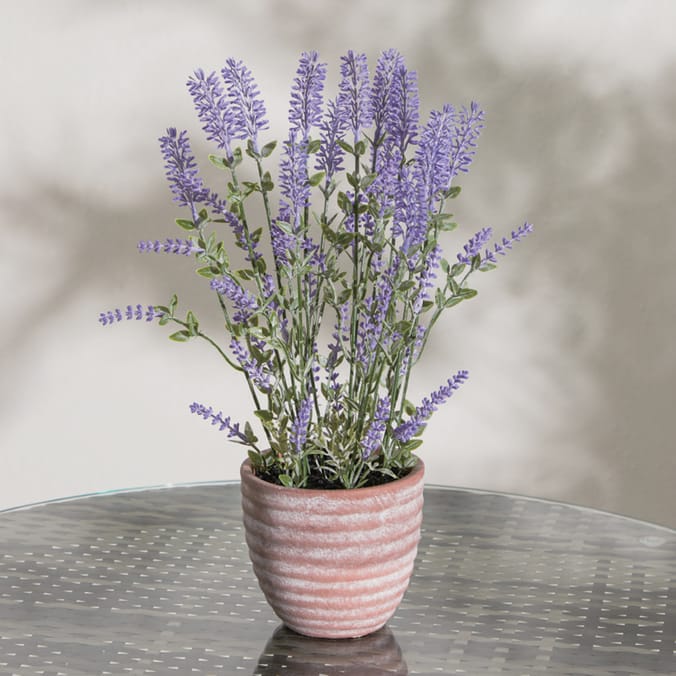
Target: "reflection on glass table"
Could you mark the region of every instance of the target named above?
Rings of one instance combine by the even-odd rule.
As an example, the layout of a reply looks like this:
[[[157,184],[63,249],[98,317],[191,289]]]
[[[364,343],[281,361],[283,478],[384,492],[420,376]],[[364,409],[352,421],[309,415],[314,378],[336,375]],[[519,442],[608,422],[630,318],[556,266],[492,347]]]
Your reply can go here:
[[[400,609],[384,629],[364,639],[337,641],[304,638],[281,626],[259,591],[249,563],[242,527],[238,483],[192,485],[105,494],[48,503],[0,513],[0,674],[65,674],[72,676],[99,674],[347,674],[358,676],[381,674],[578,674],[582,675],[676,674],[676,531],[575,506],[486,492],[426,487],[422,538],[414,576]]]

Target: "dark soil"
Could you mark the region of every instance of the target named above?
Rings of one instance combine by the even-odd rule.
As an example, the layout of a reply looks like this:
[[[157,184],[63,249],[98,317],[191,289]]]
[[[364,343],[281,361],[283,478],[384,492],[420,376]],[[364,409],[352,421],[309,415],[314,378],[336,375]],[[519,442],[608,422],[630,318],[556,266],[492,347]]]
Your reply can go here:
[[[304,488],[312,489],[333,490],[341,490],[345,487],[338,482],[327,480],[324,476],[311,474],[307,484]],[[372,473],[367,482],[363,487],[367,487],[385,484],[395,480],[391,477],[382,474]],[[277,469],[255,474],[259,478],[270,483],[278,485],[283,485],[278,477],[280,473]],[[410,472],[409,468],[401,471],[397,478],[402,478]]]

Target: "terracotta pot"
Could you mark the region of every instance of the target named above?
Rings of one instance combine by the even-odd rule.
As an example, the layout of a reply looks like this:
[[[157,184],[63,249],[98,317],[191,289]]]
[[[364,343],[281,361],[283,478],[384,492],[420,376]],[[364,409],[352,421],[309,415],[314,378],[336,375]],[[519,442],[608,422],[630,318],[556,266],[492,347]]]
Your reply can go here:
[[[250,558],[260,586],[270,606],[288,627],[303,635],[324,638],[355,638],[369,634],[383,627],[395,612],[408,586],[418,546],[422,516],[424,465],[422,461],[404,478],[382,485],[357,489],[327,490],[288,488],[269,483],[255,476],[248,460],[241,465],[243,519]]]

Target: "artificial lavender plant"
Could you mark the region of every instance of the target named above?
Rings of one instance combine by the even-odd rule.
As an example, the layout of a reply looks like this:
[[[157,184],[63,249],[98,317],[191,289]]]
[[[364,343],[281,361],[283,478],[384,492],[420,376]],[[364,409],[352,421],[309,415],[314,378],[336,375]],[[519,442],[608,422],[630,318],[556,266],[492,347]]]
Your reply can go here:
[[[382,52],[371,80],[366,55],[349,52],[341,59],[339,92],[335,98],[324,101],[325,66],[314,51],[302,54],[291,92],[288,135],[281,147],[276,186],[269,168],[277,144],[260,139],[268,125],[266,110],[251,72],[242,62],[229,58],[219,75],[196,70],[186,83],[207,139],[219,149],[208,159],[225,173],[220,196],[204,184],[185,132],[170,128],[159,141],[174,201],[188,212],[175,223],[186,232],[185,238],[139,242],[139,251],[178,254],[194,257],[226,325],[224,340],[204,335],[193,312],[178,316],[176,295],[167,306],[129,306],[100,314],[103,326],[128,318],[178,325],[172,340],[204,339],[246,380],[264,438],[261,442],[250,423],[243,426],[209,406],[194,402],[189,409],[225,432],[232,441],[246,445],[256,474],[285,485],[304,487],[359,487],[401,477],[416,463],[414,452],[429,418],[467,379],[467,371],[459,370],[416,406],[406,399],[412,370],[423,352],[432,328],[445,310],[478,294],[468,283],[474,272],[492,270],[501,256],[533,229],[528,222],[491,246],[492,230],[485,227],[474,235],[451,262],[442,256],[440,235],[457,227],[445,206],[461,192],[454,180],[471,165],[485,116],[476,103],[459,109],[447,104],[420,123],[417,79],[396,50]],[[262,224],[250,222],[250,201],[261,198],[266,218]],[[243,249],[245,265],[235,269],[228,259],[229,245]],[[243,180],[242,162],[250,162],[257,180]]]

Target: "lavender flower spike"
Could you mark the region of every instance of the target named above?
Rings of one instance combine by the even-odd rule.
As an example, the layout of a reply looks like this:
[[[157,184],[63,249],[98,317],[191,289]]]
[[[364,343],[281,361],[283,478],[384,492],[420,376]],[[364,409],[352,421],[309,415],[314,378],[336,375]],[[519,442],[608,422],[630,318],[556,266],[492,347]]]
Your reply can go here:
[[[272,387],[272,379],[269,370],[265,364],[261,365],[255,361],[247,349],[237,339],[233,338],[230,343],[230,348],[235,356],[247,377],[259,390],[266,393],[271,391]]]
[[[476,255],[480,254],[482,249],[490,239],[493,233],[492,228],[488,227],[484,227],[473,236],[463,248],[465,252],[457,254],[457,260],[461,263],[470,265],[472,260]]]
[[[194,103],[199,118],[203,125],[202,129],[206,132],[207,140],[215,141],[220,149],[224,149],[228,159],[232,159],[231,143],[236,133],[234,114],[215,72],[207,76],[202,69],[197,69],[187,82],[187,86]]]
[[[179,132],[174,128],[167,128],[167,136],[159,137],[160,144],[165,163],[166,176],[169,182],[171,191],[174,195],[174,199],[179,205],[190,207],[194,220],[197,220],[197,204],[204,202],[209,195],[209,190],[205,188],[196,168],[195,159],[190,148],[186,130]]]
[[[249,443],[246,437],[240,430],[239,423],[232,425],[230,417],[223,418],[222,412],[214,413],[212,407],[206,407],[194,401],[190,406],[190,411],[206,420],[211,420],[211,425],[219,425],[219,431],[228,431],[228,438],[236,438],[245,443]]]
[[[321,124],[321,143],[315,168],[320,171],[324,171],[327,185],[335,174],[343,168],[342,163],[344,152],[337,142],[343,138],[347,125],[346,121],[340,110],[338,99],[334,99],[328,103],[326,116]]]
[[[446,385],[443,385],[431,394],[429,398],[424,398],[420,406],[416,407],[415,413],[409,419],[394,430],[394,437],[404,444],[417,434],[418,434],[432,414],[438,407],[452,396],[453,392],[459,388],[461,384],[467,380],[468,376],[468,371],[462,370],[447,381]]]
[[[138,244],[138,250],[143,253],[153,252],[158,253],[169,253],[187,256],[196,253],[201,253],[205,251],[200,247],[191,239],[176,239],[168,238],[163,241],[155,240],[140,241]]]
[[[269,124],[265,118],[266,112],[265,106],[260,96],[260,92],[253,78],[251,71],[241,62],[231,58],[226,61],[226,65],[221,72],[223,79],[226,84],[229,98],[233,113],[234,137],[242,139],[249,138],[252,142],[254,151],[259,152],[257,136],[259,132],[268,128]]]
[[[341,69],[342,79],[339,86],[340,92],[338,99],[341,112],[353,133],[355,145],[359,140],[361,131],[371,125],[373,117],[367,58],[365,54],[356,54],[350,49],[346,56],[341,57]]]
[[[450,164],[449,170],[450,174],[449,182],[460,172],[467,173],[476,151],[476,143],[483,126],[484,113],[476,102],[472,102],[469,111],[464,107],[457,117],[458,121],[452,134]]]
[[[144,319],[149,322],[163,317],[164,313],[159,311],[153,306],[149,305],[145,307],[139,304],[135,306],[128,305],[124,311],[118,308],[109,311],[103,312],[99,314],[99,322],[104,326],[125,320],[140,320]]]
[[[307,397],[299,408],[297,415],[290,427],[290,440],[293,447],[299,454],[301,452],[307,440],[308,429],[310,422],[312,402],[310,397]]]
[[[318,62],[318,55],[316,51],[302,53],[292,89],[288,119],[292,130],[298,133],[301,141],[306,141],[308,137],[310,128],[319,124],[321,120],[322,92],[326,74],[327,64]]]
[[[362,447],[362,456],[365,460],[373,454],[382,442],[383,437],[389,417],[391,402],[389,395],[379,399],[375,414],[373,419],[361,443]]]
[[[493,251],[486,249],[484,256],[484,263],[497,263],[496,253],[503,256],[507,254],[507,251],[512,249],[513,243],[521,241],[526,235],[532,232],[533,228],[532,224],[527,222],[511,233],[511,238],[503,238],[501,243],[495,243]]]

